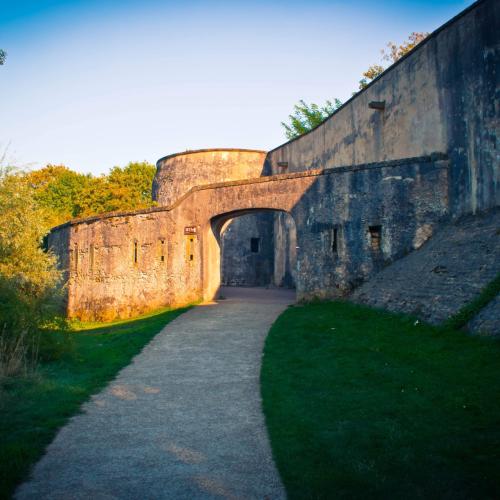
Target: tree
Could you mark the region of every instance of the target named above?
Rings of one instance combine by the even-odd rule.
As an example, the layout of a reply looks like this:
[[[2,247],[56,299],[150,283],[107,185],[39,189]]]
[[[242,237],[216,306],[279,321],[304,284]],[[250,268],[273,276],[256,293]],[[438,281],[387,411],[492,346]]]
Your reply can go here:
[[[15,279],[18,287],[26,293],[37,296],[53,283],[55,259],[44,251],[41,246],[42,240],[50,229],[47,211],[36,200],[34,191],[27,181],[25,176],[12,168],[1,168],[0,173],[0,276]]]
[[[337,110],[343,103],[335,97],[333,104],[331,101],[327,100],[324,106],[320,107],[319,105],[312,103],[309,106],[304,100],[300,100],[298,104],[295,105],[293,114],[289,115],[289,124],[283,122],[281,123],[285,130],[286,137],[289,139],[294,139],[315,128],[323,122]]]
[[[372,65],[362,74],[364,78],[359,81],[359,89],[362,89],[368,86],[368,83],[385,71],[385,69],[383,66],[376,64]]]
[[[156,167],[146,162],[131,162],[123,168],[117,167],[112,168],[108,177],[109,185],[113,188],[125,188],[128,190],[127,201],[127,208],[132,208],[136,209],[152,207],[152,184],[156,171]]]
[[[323,122],[337,110],[343,103],[338,99],[334,99],[334,103],[327,100],[323,108],[313,103],[309,105],[301,99],[294,107],[294,113],[289,116],[289,123],[281,122],[281,124],[285,129],[286,137],[290,140],[300,136],[316,127]],[[400,45],[390,42],[386,44],[387,49],[381,49],[382,60],[391,62],[393,64],[424,40],[428,35],[428,33],[420,32],[412,32],[409,36],[407,40]],[[375,78],[385,71],[385,67],[379,64],[373,64],[363,73],[363,77],[359,82],[359,89],[362,90]]]
[[[0,49],[0,65],[2,65],[6,62],[5,61],[7,54],[4,50]]]
[[[109,175],[90,179],[83,190],[77,205],[78,216],[87,216],[110,212],[142,209],[153,206],[152,193],[152,183],[156,170],[155,166],[145,162],[131,162],[125,168],[113,167]]]
[[[426,38],[428,37],[429,33],[425,32],[413,32],[409,35],[408,39],[398,46],[392,42],[388,42],[387,46],[389,51],[382,50],[383,58],[384,60],[389,61],[393,63],[397,61],[405,55],[419,44]]]
[[[33,188],[29,184],[24,174],[14,169],[0,166],[0,352],[0,377],[18,374],[37,358],[40,335],[40,326],[45,320],[54,318],[58,311],[60,294],[61,274],[56,268],[56,259],[52,254],[42,249],[42,240],[49,230],[47,212],[36,201]]]
[[[0,378],[18,374],[35,362],[40,349],[43,356],[52,358],[64,348],[60,342],[51,346],[51,335],[43,335],[43,327],[49,321],[54,322],[59,314],[62,285],[62,274],[57,270],[55,257],[51,252],[42,250],[42,242],[51,227],[74,217],[92,215],[112,211],[132,210],[152,206],[152,181],[156,170],[154,166],[144,162],[129,163],[125,168],[114,167],[109,174],[98,177],[77,173],[62,165],[50,165],[38,170],[27,172],[6,166],[6,151],[0,157]]]
[[[62,165],[48,165],[41,169],[30,172],[25,175],[27,182],[34,191],[34,198],[47,212],[47,216],[51,226],[55,226],[76,217],[83,217],[95,215],[107,212],[133,210],[151,207],[153,203],[152,198],[152,183],[156,170],[155,166],[144,162],[130,162],[126,167],[113,167],[108,175],[94,177],[89,174],[81,174],[73,171]]]
[[[44,168],[30,172],[26,176],[26,180],[34,191],[34,197],[41,207],[46,209],[51,227],[55,226],[80,215],[77,206],[80,199],[85,188],[90,182],[91,176],[77,173],[69,169],[63,165],[53,165],[49,164]]]
[[[407,40],[400,45],[397,45],[393,42],[388,42],[386,46],[388,50],[384,49],[381,50],[382,60],[387,61],[393,64],[423,41],[429,34],[424,32],[412,32],[409,36]],[[374,79],[382,73],[386,68],[378,64],[373,64],[363,73],[363,77],[359,82],[359,89],[362,90]]]

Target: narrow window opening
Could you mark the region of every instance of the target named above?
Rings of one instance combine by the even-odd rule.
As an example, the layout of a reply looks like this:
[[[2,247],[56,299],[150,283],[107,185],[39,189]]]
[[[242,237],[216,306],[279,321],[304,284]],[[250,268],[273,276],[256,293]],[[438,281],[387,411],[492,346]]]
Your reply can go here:
[[[374,251],[380,251],[381,247],[381,228],[380,224],[375,226],[369,226],[369,230],[371,242],[371,249]]]
[[[280,173],[285,173],[288,169],[288,162],[286,161],[281,161],[277,163],[277,164],[280,170]]]
[[[133,256],[134,260],[134,264],[137,264],[138,260],[138,244],[135,240],[134,245],[134,252]]]
[[[94,269],[94,257],[95,249],[93,244],[91,244],[89,250],[89,264],[90,272],[93,273]]]
[[[78,271],[78,257],[79,259],[78,250],[78,244],[75,243],[74,248],[74,271]]]
[[[333,254],[337,254],[338,252],[338,228],[333,228],[331,235],[331,250]]]
[[[195,250],[194,246],[195,244],[195,236],[186,236],[185,245],[185,258],[186,262],[191,262],[195,260],[194,258]]]
[[[251,252],[254,253],[259,253],[260,247],[260,238],[251,238],[250,242]]]
[[[162,239],[160,241],[160,261],[163,262],[165,261],[165,241],[166,240]]]

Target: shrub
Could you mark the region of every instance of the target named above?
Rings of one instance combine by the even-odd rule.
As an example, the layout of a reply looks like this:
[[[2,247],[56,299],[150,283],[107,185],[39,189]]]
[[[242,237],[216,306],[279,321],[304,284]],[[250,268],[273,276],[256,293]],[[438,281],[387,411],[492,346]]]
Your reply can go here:
[[[45,212],[35,201],[33,190],[19,171],[12,168],[0,168],[0,378],[24,373],[35,365],[39,352],[41,327],[56,316],[61,298],[61,273],[57,270],[55,257],[42,249],[42,241],[48,230],[48,218]]]

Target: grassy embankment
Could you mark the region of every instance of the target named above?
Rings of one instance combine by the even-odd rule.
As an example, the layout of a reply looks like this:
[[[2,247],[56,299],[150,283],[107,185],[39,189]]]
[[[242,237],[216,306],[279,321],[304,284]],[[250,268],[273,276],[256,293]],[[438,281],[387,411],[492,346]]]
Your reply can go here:
[[[304,499],[315,498],[500,498],[500,342],[493,339],[474,337],[448,327],[439,328],[420,323],[411,318],[340,302],[291,307],[274,323],[266,342],[261,378],[264,409],[275,459],[290,498]]]
[[[75,326],[76,330],[69,333],[72,348],[63,353],[57,361],[41,363],[36,373],[28,378],[11,379],[3,384],[0,394],[0,498],[9,498],[17,484],[27,477],[31,466],[39,459],[59,428],[72,416],[78,412],[82,403],[113,379],[119,370],[129,364],[132,358],[169,322],[187,309],[161,311],[135,319],[107,324],[81,324]],[[44,335],[63,335],[57,332],[45,332]]]

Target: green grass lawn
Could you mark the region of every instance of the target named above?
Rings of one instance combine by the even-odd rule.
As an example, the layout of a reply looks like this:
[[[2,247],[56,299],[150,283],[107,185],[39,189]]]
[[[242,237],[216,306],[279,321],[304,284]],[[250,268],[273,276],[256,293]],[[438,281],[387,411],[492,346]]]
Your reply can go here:
[[[261,378],[264,409],[274,456],[290,498],[382,498],[386,499],[439,498],[443,499],[500,498],[500,342],[485,338],[471,337],[461,331],[432,327],[409,318],[341,302],[333,302],[291,307],[274,323],[266,342]]]
[[[0,394],[0,498],[10,498],[16,485],[27,477],[31,466],[39,459],[59,428],[73,415],[77,413],[82,403],[113,379],[119,370],[129,364],[132,358],[170,321],[187,309],[177,309],[158,312],[137,319],[107,324],[77,325],[78,331],[70,332],[72,349],[62,354],[59,360],[41,364],[36,374],[26,379],[13,379],[4,385]],[[62,335],[53,332],[45,335]]]

